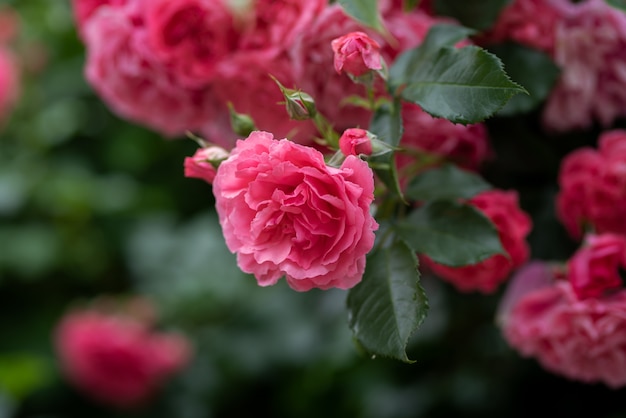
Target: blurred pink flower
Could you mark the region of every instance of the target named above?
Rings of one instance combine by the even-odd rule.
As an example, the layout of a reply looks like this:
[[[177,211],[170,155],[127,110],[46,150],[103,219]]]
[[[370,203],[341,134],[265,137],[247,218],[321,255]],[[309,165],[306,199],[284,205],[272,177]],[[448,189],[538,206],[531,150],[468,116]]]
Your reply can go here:
[[[17,64],[13,55],[9,50],[4,48],[0,44],[0,124],[8,119],[12,110],[18,99],[20,92],[20,77]]]
[[[222,1],[192,0],[152,0],[145,3],[144,10],[146,27],[149,45],[153,52],[166,66],[183,87],[204,87],[214,78],[217,65],[235,49],[238,40],[235,32],[234,19],[230,11]]]
[[[215,96],[219,101],[224,103],[231,102],[237,112],[249,115],[259,130],[271,130],[275,135],[288,138],[302,144],[311,145],[318,131],[311,120],[298,121],[290,119],[284,104],[284,97],[278,85],[272,80],[271,75],[287,88],[299,88],[295,82],[296,76],[290,61],[286,55],[276,57],[269,61],[262,56],[252,54],[248,56],[240,55],[230,60],[220,67],[219,81],[214,86]]]
[[[346,73],[356,77],[361,76],[373,70],[378,70],[382,69],[382,65],[380,53],[380,44],[363,32],[358,31],[346,34],[332,40],[331,44],[334,54],[334,67],[337,73]]]
[[[217,210],[228,249],[237,255],[238,264],[242,271],[254,274],[260,286],[274,285],[284,275],[290,287],[297,291],[307,291],[313,288],[327,289],[334,288],[348,289],[360,282],[364,273],[366,254],[371,250],[378,225],[370,213],[374,187],[373,172],[365,162],[354,156],[348,156],[339,169],[327,166],[321,153],[313,148],[299,145],[285,139],[277,141],[269,132],[253,131],[247,139],[238,141],[229,158],[220,164],[213,186]]]
[[[85,42],[87,46],[87,55],[85,72],[87,80],[113,111],[122,117],[147,126],[170,137],[181,135],[187,131],[198,131],[209,122],[214,114],[228,111],[222,109],[209,88],[195,89],[185,88],[177,83],[161,62],[145,47],[148,43],[148,35],[144,27],[134,24],[141,17],[140,10],[130,5],[92,16],[85,26]],[[211,138],[212,141],[228,147],[228,141],[221,138]],[[223,123],[227,123],[227,116]]]
[[[410,152],[396,152],[396,160],[402,183],[406,183],[416,173],[411,170],[411,164],[419,159],[410,153],[421,153],[432,154],[436,157],[433,163],[438,165],[438,159],[450,161],[468,170],[478,171],[483,163],[493,156],[493,152],[489,139],[488,131],[483,123],[465,125],[457,124],[443,118],[435,118],[424,111],[417,105],[405,102],[402,106],[402,116],[404,131],[400,144],[400,146]]]
[[[502,245],[508,256],[499,254],[490,257],[476,264],[460,267],[451,267],[436,263],[426,256],[422,257],[424,264],[442,279],[451,283],[459,290],[464,292],[477,291],[487,294],[495,291],[500,284],[507,280],[512,272],[526,262],[530,254],[526,238],[532,227],[532,219],[518,206],[518,196],[516,191],[488,190],[477,195],[471,199],[467,203],[475,207],[491,220],[497,229]]]
[[[152,331],[149,324],[140,318],[101,311],[97,309],[74,310],[64,316],[55,330],[55,345],[62,371],[70,382],[78,389],[99,402],[118,408],[132,408],[142,406],[151,399],[173,374],[177,372],[188,363],[191,352],[191,348],[187,340],[180,335],[163,333]]]
[[[83,36],[83,28],[87,20],[91,18],[91,16],[98,12],[101,7],[115,7],[122,6],[128,2],[134,0],[72,0],[72,6],[75,20],[78,30],[80,36]]]
[[[372,143],[369,132],[366,130],[358,128],[349,128],[343,132],[339,140],[339,145],[340,149],[344,155],[353,155],[357,156],[361,154],[371,155],[373,150]]]
[[[549,131],[564,131],[589,128],[596,122],[605,127],[609,127],[617,119],[626,115],[626,46],[626,14],[601,0],[587,0],[570,6],[570,13],[556,25],[554,60],[561,70],[561,75],[546,104],[543,114],[543,123]]]
[[[622,287],[622,279],[619,273],[619,269],[626,269],[626,237],[612,234],[589,234],[582,246],[567,262],[567,279],[570,283],[574,292],[579,299],[595,298],[600,297],[609,292]]]
[[[598,150],[587,147],[578,149],[565,156],[562,160],[558,178],[560,189],[556,197],[556,212],[559,219],[573,238],[580,239],[586,230],[590,229],[597,233],[612,232],[618,234],[626,235],[626,179],[626,130],[613,129],[602,133],[598,140]]]
[[[547,53],[552,53],[555,45],[555,34],[556,28],[562,20],[570,0],[514,0],[502,9],[493,28],[481,35],[480,44],[500,43],[509,40],[540,50]]]
[[[508,306],[500,310],[498,321],[507,342],[523,356],[535,358],[546,370],[567,378],[588,383],[603,383],[612,388],[618,388],[626,385],[626,290],[620,290],[612,294],[599,298],[579,299],[568,281],[556,279],[554,272],[547,265],[542,269],[539,261],[530,266],[521,268],[512,279],[504,299]],[[530,281],[529,285],[519,284]],[[548,276],[552,274],[552,281]]]

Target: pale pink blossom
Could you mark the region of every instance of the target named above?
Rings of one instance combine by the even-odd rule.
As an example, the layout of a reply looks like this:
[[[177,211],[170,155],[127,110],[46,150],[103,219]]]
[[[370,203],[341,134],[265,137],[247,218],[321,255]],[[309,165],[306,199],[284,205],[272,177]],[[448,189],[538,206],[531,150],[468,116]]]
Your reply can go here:
[[[185,177],[202,179],[211,185],[217,172],[216,168],[220,162],[228,157],[229,153],[221,147],[215,146],[209,146],[205,148],[199,148],[192,157],[186,157],[184,160],[184,173]]]
[[[556,37],[553,58],[561,70],[561,75],[546,103],[542,117],[546,130],[559,132],[577,129],[589,129],[595,122],[604,127],[609,127],[619,118],[626,116],[626,38],[626,14],[622,11],[612,7],[602,0],[587,0],[570,6],[570,12],[556,26]]]
[[[373,70],[378,70],[382,69],[382,65],[380,53],[380,44],[363,32],[358,31],[346,34],[331,41],[331,46],[334,53],[334,67],[338,74],[344,72],[350,75],[358,77]]]
[[[567,378],[588,383],[602,383],[612,388],[619,388],[626,385],[626,290],[619,290],[605,297],[579,299],[568,281],[557,279],[554,274],[551,281],[548,276],[555,273],[548,267],[535,266],[531,268],[521,268],[512,279],[504,299],[508,306],[500,311],[499,323],[506,341],[523,356],[534,358],[548,371]],[[522,284],[518,287],[519,282],[531,282],[529,286]],[[514,290],[516,295],[508,293]]]
[[[454,285],[458,290],[466,292],[476,291],[487,294],[492,293],[504,282],[508,279],[512,272],[526,262],[530,254],[529,247],[526,239],[532,228],[532,221],[529,215],[519,207],[517,191],[505,191],[496,189],[483,192],[470,199],[467,203],[475,207],[492,221],[498,232],[501,243],[507,255],[496,254],[476,264],[460,267],[450,267],[435,262],[426,256],[422,257],[425,265],[440,278]]]
[[[597,233],[611,232],[624,235],[626,231],[626,219],[624,215],[626,211],[626,131],[615,129],[602,133],[598,139],[598,150],[586,147],[575,150],[563,158],[559,172],[558,181],[560,189],[556,197],[556,212],[559,219],[573,238],[580,239],[586,230],[591,230]]]
[[[191,348],[189,342],[180,335],[153,331],[148,324],[139,318],[117,313],[105,312],[98,309],[73,310],[65,315],[55,329],[54,342],[60,365],[65,377],[79,390],[95,400],[107,405],[123,409],[141,406],[150,401],[170,378],[187,364],[190,358]]]
[[[321,153],[313,148],[297,144],[285,139],[277,140],[269,132],[253,131],[247,139],[238,141],[229,158],[220,164],[213,185],[216,206],[226,243],[230,251],[237,254],[237,262],[243,272],[254,274],[260,286],[274,285],[283,275],[294,290],[307,291],[313,288],[351,288],[361,281],[365,266],[366,258],[374,243],[374,232],[379,226],[370,213],[374,186],[372,171],[365,162],[354,156],[348,156],[339,169],[327,166]]]
[[[622,236],[613,234],[589,234],[583,244],[567,262],[567,277],[575,294],[581,299],[600,297],[607,293],[622,287],[622,279],[619,273],[619,269],[626,269],[626,238]]]
[[[373,150],[371,138],[369,132],[366,130],[358,128],[350,128],[343,132],[339,140],[339,145],[340,149],[344,155],[361,155],[359,154],[371,155]]]

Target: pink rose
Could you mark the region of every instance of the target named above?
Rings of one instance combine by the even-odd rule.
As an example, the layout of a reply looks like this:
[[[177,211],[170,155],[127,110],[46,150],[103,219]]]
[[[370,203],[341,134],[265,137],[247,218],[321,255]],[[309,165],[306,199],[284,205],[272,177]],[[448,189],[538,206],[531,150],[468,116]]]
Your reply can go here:
[[[237,41],[233,17],[223,2],[219,0],[152,0],[145,3],[145,22],[149,44],[156,56],[170,68],[172,74],[180,81],[181,85],[191,87],[200,87],[205,86],[214,78],[217,65],[235,49]]]
[[[338,38],[332,40],[331,44],[334,55],[334,67],[337,73],[344,72],[353,76],[360,76],[372,70],[378,70],[382,69],[380,50],[380,45],[373,39],[369,37],[366,33],[358,31],[359,32],[352,32]]]
[[[96,14],[90,18],[85,26],[85,39],[87,54],[85,73],[88,81],[113,112],[121,117],[146,126],[169,137],[179,136],[188,131],[200,131],[209,123],[222,125],[228,127],[228,113],[226,107],[221,108],[210,88],[190,89],[177,84],[167,68],[146,46],[148,42],[148,35],[144,27],[139,24],[142,14],[136,3],[129,3],[124,7],[109,9],[107,13]],[[208,138],[212,142],[228,147],[228,139],[221,137]]]
[[[572,379],[588,383],[603,383],[612,388],[623,387],[626,383],[626,291],[622,291],[600,298],[590,298],[579,300],[568,281],[557,280],[551,285],[542,285],[519,296],[511,308],[502,315],[499,322],[506,341],[523,356],[535,358],[547,371]],[[521,269],[519,275],[513,278],[512,284],[519,280],[524,280],[528,278]]]
[[[567,261],[567,277],[575,294],[580,299],[595,298],[600,297],[606,293],[622,287],[622,279],[618,270],[626,268],[626,238],[612,234],[604,234],[600,235],[589,235],[580,249]]]
[[[369,132],[367,130],[356,128],[352,128],[344,131],[339,140],[339,145],[340,149],[344,155],[353,155],[357,156],[361,154],[371,155],[373,150],[372,143]]]
[[[526,262],[529,256],[529,249],[526,238],[532,227],[531,219],[518,205],[518,194],[514,191],[488,190],[477,195],[467,202],[475,207],[491,220],[497,229],[502,245],[508,256],[499,254],[488,258],[476,264],[460,267],[449,267],[434,262],[427,257],[423,257],[424,263],[440,278],[451,283],[458,289],[465,292],[478,291],[486,294],[494,292],[509,276],[516,269]]]
[[[290,287],[297,291],[307,291],[313,288],[351,288],[361,281],[365,266],[366,255],[372,248],[378,225],[370,213],[374,186],[372,171],[365,162],[354,156],[348,156],[339,169],[327,166],[321,153],[313,148],[300,145],[284,139],[276,140],[270,132],[254,131],[247,139],[238,141],[229,158],[220,164],[213,185],[216,207],[228,249],[237,255],[238,264],[242,271],[254,274],[260,286],[274,285],[284,275]]]
[[[560,189],[556,197],[556,211],[559,219],[573,238],[580,239],[586,229],[592,228],[596,233],[610,232],[620,234],[626,234],[626,219],[623,215],[626,210],[626,131],[620,130],[611,130],[601,134],[598,140],[599,146],[598,150],[587,147],[576,150],[567,155],[562,161],[558,178]]]
[[[214,146],[210,146],[206,148],[199,148],[192,157],[186,157],[184,160],[184,173],[185,177],[201,179],[212,185],[217,171],[216,167],[220,162],[228,157],[229,153],[221,147]]]
[[[84,309],[71,312],[64,316],[55,330],[55,344],[62,371],[70,382],[87,395],[104,404],[120,408],[130,408],[142,405],[149,401],[170,377],[188,363],[190,355],[189,342],[180,335],[160,333],[150,330],[149,324],[139,318],[95,310]]]

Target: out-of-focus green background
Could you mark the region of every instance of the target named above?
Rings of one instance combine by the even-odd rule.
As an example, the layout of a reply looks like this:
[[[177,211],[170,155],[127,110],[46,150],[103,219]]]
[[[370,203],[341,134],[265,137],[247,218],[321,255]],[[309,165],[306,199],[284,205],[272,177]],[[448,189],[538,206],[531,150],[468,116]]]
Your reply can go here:
[[[413,364],[363,356],[354,345],[347,322],[344,291],[295,293],[282,282],[271,288],[258,288],[253,278],[238,272],[233,256],[227,252],[214,211],[210,186],[200,180],[183,177],[183,159],[198,147],[191,139],[170,140],[114,116],[82,78],[85,51],[77,37],[68,0],[3,0],[21,15],[21,29],[15,47],[24,68],[21,98],[8,123],[0,133],[0,418],[86,418],[105,417],[196,418],[249,416],[313,418],[506,417],[536,416],[613,418],[626,417],[626,391],[572,382],[543,371],[534,360],[522,359],[504,343],[495,324],[495,312],[503,289],[494,295],[460,294],[448,285],[426,276],[423,280],[432,306],[428,317],[409,344],[409,357],[417,361]],[[101,295],[125,296],[135,294],[150,296],[158,305],[163,327],[183,331],[193,342],[196,354],[192,364],[173,379],[149,408],[123,413],[98,405],[66,383],[58,369],[51,342],[53,327],[68,307]],[[540,132],[536,113],[514,118],[494,118],[487,122],[498,156],[483,173],[495,186],[520,190],[523,208],[532,215],[535,227],[530,238],[534,258],[564,259],[575,249],[554,217],[552,203],[559,160],[572,148],[595,141],[597,132],[546,139]]]

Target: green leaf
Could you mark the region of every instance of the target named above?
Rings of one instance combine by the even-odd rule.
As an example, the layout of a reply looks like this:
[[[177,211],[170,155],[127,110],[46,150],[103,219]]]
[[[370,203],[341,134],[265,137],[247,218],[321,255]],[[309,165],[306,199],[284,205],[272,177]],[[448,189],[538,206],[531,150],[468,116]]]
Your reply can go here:
[[[501,60],[496,56],[477,46],[467,46],[463,48],[456,48],[450,45],[462,39],[461,35],[467,35],[471,30],[464,27],[453,29],[453,25],[435,25],[430,30],[423,44],[402,54],[390,69],[389,90],[396,96],[400,90],[401,97],[406,100],[418,104],[427,112],[433,116],[446,118],[453,122],[466,124],[481,122],[504,106],[511,97],[519,93],[527,93],[523,87],[511,81],[505,72]]]
[[[626,11],[626,0],[605,0],[605,2],[609,5],[613,7],[621,10]]]
[[[428,312],[428,302],[424,291],[419,282],[418,262],[415,254],[404,242],[397,242],[389,247],[369,253],[363,281],[349,291],[347,302],[350,326],[359,345],[370,354],[393,358],[404,362],[411,363],[406,353],[406,348],[410,336],[423,322]]]
[[[511,78],[525,87],[529,95],[514,95],[498,113],[498,115],[507,116],[528,112],[540,104],[550,93],[560,74],[560,69],[548,55],[540,51],[511,42],[500,45],[489,47],[489,50],[501,59]]]
[[[423,63],[431,60],[442,47],[452,47],[457,43],[475,32],[473,30],[459,25],[442,23],[432,26],[422,44],[418,47],[404,52],[398,56],[389,70],[389,82],[390,90],[394,91],[407,82]]]
[[[406,190],[405,195],[410,199],[418,201],[428,201],[442,199],[470,198],[481,192],[493,188],[480,175],[460,169],[455,164],[446,164],[441,167],[429,170],[419,175],[413,179]]]
[[[462,25],[481,30],[491,28],[498,17],[501,11],[512,0],[434,0],[434,7],[437,15],[443,15],[452,17],[459,21]]]
[[[395,148],[399,143],[402,136],[403,130],[401,115],[401,106],[398,99],[393,102],[387,103],[378,107],[374,114],[368,130],[374,134],[377,135],[378,139]],[[368,161],[374,169],[379,179],[392,191],[403,199],[401,190],[399,184],[397,171],[393,151],[382,155],[370,157]]]
[[[339,0],[339,3],[347,14],[364,24],[376,30],[381,33],[387,33],[382,23],[381,17],[378,11],[378,0]]]
[[[454,267],[475,264],[495,254],[506,254],[501,244],[497,230],[491,221],[476,208],[467,204],[444,200],[440,200],[427,203],[411,213],[406,220],[397,223],[397,233],[418,253],[425,254],[438,263]]]

